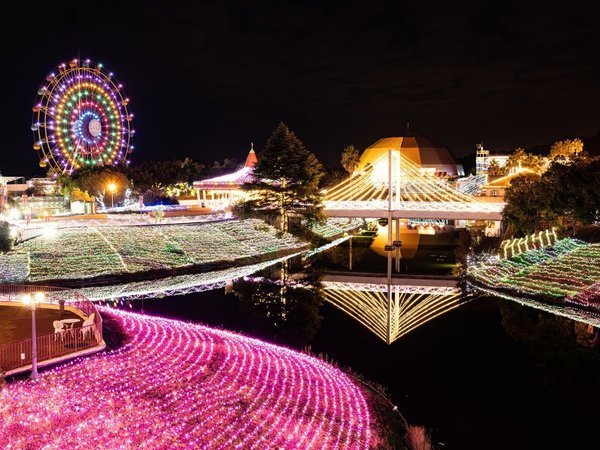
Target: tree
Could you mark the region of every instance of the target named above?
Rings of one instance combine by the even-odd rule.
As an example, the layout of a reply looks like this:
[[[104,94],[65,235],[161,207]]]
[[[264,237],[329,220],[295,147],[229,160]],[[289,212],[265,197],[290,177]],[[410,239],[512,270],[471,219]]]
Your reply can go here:
[[[590,224],[600,220],[600,159],[578,158],[568,164],[554,162],[542,176],[527,174],[514,178],[507,192],[505,199],[507,203],[503,213],[504,219],[518,232],[525,234],[554,225],[558,225],[564,228],[572,227],[574,233],[577,226]]]
[[[538,182],[540,178],[538,175],[527,173],[513,179],[505,197],[506,205],[503,211],[503,219],[511,225],[516,232],[524,235],[530,234],[535,230],[536,226],[541,220],[541,212],[543,208],[540,197],[538,194]]]
[[[576,138],[572,140],[568,139],[561,141],[557,141],[553,143],[551,147],[549,156],[551,160],[555,161],[560,159],[569,161],[580,154],[583,150],[583,143],[580,139]]]
[[[165,194],[166,189],[177,185],[186,184],[191,190],[191,185],[194,181],[202,178],[205,174],[206,168],[204,164],[195,161],[190,158],[186,158],[182,160],[156,161],[146,161],[130,169],[128,173],[136,190],[142,193],[151,190],[158,194]]]
[[[513,153],[511,153],[507,159],[505,166],[507,170],[512,171],[510,170],[515,170],[521,166],[526,154],[525,150],[519,147],[515,149]]]
[[[507,171],[517,171],[522,168],[526,168],[537,173],[542,173],[545,169],[545,165],[544,158],[528,153],[522,148],[517,148],[508,158],[505,167]]]
[[[73,201],[90,202],[94,201],[94,198],[86,191],[82,191],[81,189],[77,188],[73,188],[71,191],[70,196],[70,200]]]
[[[350,174],[354,172],[358,166],[360,156],[358,151],[353,145],[349,145],[344,148],[342,152],[341,159],[341,164],[344,169]]]
[[[116,188],[114,193],[115,205],[121,200],[125,192],[129,186],[129,180],[123,173],[106,168],[97,170],[91,170],[78,174],[74,181],[74,185],[82,191],[84,191],[97,198],[103,198],[109,193],[108,188],[109,184],[114,184]]]
[[[66,173],[60,173],[57,177],[57,189],[59,194],[64,196],[68,196],[76,186],[74,179],[74,177]]]
[[[487,168],[487,174],[490,176],[502,176],[507,174],[507,171],[505,167],[501,167],[497,161],[498,160],[492,159],[490,163]]]
[[[0,252],[8,252],[12,248],[13,240],[14,240],[11,234],[11,230],[9,222],[2,221],[0,224]]]
[[[587,225],[600,220],[600,181],[600,159],[584,159],[578,158],[567,164],[554,162],[544,175],[541,188],[548,202],[547,206],[557,217],[561,217],[562,221],[572,222],[574,227],[577,224]]]
[[[310,342],[319,330],[322,319],[320,312],[322,301],[318,287],[310,282],[301,286],[292,287],[268,281],[258,282],[242,281],[235,282],[234,287],[235,295],[240,299],[239,306],[242,313],[255,334],[262,336],[266,338],[298,346],[303,346]]]
[[[532,153],[526,153],[522,161],[522,167],[527,168],[539,174],[546,170],[547,165],[543,157],[531,154]]]
[[[319,183],[325,173],[323,167],[314,154],[308,151],[296,135],[282,121],[270,136],[254,170],[254,181],[243,186],[251,192],[251,198],[234,208],[236,213],[242,216],[261,214],[265,218],[276,214],[279,218],[281,231],[287,233],[290,214],[301,216],[309,220],[322,220],[322,195],[319,187]]]

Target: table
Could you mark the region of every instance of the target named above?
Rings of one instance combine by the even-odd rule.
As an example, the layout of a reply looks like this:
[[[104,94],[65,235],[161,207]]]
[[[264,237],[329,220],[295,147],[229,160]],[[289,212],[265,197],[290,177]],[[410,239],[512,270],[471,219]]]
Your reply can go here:
[[[60,321],[66,325],[66,331],[70,331],[72,335],[72,333],[74,324],[79,322],[82,320],[73,318],[71,319],[64,319]]]

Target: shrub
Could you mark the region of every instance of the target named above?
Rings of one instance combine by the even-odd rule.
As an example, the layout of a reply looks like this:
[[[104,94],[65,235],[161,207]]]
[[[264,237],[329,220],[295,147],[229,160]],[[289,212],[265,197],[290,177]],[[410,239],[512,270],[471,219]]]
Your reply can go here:
[[[406,443],[408,447],[412,450],[432,450],[433,448],[430,434],[425,427],[416,425],[408,425],[406,429]]]
[[[179,203],[176,198],[167,196],[161,194],[151,190],[147,190],[143,195],[144,206],[168,205],[178,205]]]
[[[0,222],[0,252],[5,252],[9,251],[12,247],[13,242],[13,238],[11,236],[11,230],[10,226],[8,222]]]

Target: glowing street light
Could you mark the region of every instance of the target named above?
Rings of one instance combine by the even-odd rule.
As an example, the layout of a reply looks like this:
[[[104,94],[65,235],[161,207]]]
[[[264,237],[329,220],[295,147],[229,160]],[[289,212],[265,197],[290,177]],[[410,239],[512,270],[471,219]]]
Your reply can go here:
[[[111,208],[114,208],[114,192],[116,191],[117,187],[115,183],[114,182],[110,182],[107,187],[109,191],[111,194]]]
[[[32,371],[30,377],[32,379],[37,379],[38,375],[37,362],[37,345],[36,322],[35,314],[36,310],[36,304],[42,302],[45,298],[45,294],[41,292],[36,292],[33,297],[29,294],[23,295],[21,299],[22,303],[27,306],[31,304],[32,318]]]

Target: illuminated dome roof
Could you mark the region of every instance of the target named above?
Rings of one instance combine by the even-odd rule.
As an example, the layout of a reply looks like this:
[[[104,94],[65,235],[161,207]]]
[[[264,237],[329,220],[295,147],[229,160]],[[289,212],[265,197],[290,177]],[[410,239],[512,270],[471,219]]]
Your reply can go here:
[[[464,176],[464,170],[462,165],[456,163],[449,150],[444,146],[433,140],[418,133],[412,133],[412,132],[400,137],[389,137],[380,139],[364,151],[360,159],[358,169],[362,169],[366,164],[374,162],[388,154],[389,149],[396,151],[400,151],[402,156],[408,159],[422,168],[442,176]]]

